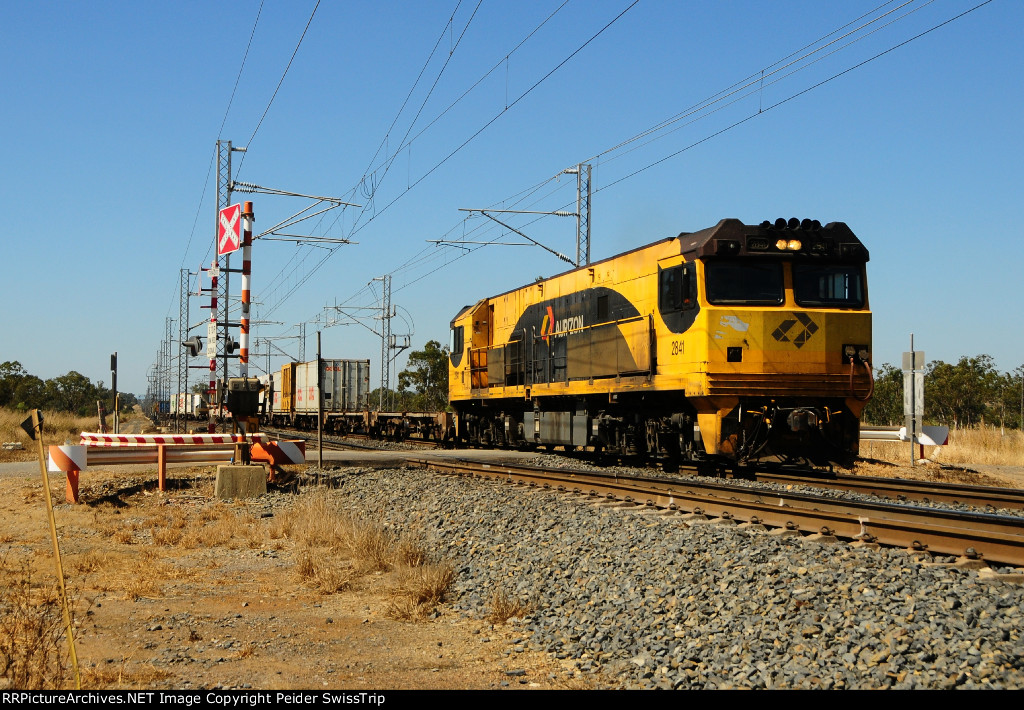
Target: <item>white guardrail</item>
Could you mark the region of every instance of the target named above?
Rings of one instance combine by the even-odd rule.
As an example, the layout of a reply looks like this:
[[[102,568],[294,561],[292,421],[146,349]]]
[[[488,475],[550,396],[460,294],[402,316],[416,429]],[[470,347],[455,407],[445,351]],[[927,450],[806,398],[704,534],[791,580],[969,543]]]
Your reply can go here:
[[[166,489],[166,467],[168,463],[237,463],[245,448],[248,460],[270,464],[271,475],[283,465],[304,463],[305,459],[305,441],[268,441],[262,433],[241,434],[165,435],[122,435],[82,432],[79,445],[49,445],[48,471],[63,472],[66,477],[66,500],[70,503],[79,503],[79,474],[91,466],[125,464],[157,464],[159,491]]]
[[[895,441],[910,442],[906,427],[860,426],[860,439],[870,441]],[[916,437],[914,442],[923,446],[942,446],[948,443],[949,428],[945,426],[922,426],[922,432]]]

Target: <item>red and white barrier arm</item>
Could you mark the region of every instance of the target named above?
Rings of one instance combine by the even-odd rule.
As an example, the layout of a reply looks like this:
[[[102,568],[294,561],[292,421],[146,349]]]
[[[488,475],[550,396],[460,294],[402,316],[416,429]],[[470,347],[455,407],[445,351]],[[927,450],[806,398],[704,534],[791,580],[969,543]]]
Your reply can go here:
[[[130,435],[82,432],[80,436],[80,444],[91,447],[132,447],[166,445],[170,446],[179,445],[232,445],[238,443],[262,443],[266,437],[262,434],[256,433],[247,435],[237,434],[187,434]]]

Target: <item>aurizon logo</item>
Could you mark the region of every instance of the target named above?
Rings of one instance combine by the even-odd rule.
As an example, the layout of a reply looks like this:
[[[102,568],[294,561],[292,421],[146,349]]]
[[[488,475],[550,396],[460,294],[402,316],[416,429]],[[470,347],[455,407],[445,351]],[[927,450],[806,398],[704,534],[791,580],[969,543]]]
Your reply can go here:
[[[772,333],[772,337],[779,342],[792,342],[799,350],[819,328],[817,324],[808,316],[803,313],[795,313],[793,318],[784,320]]]
[[[563,336],[569,331],[583,329],[583,315],[571,316],[556,321],[553,312],[553,308],[549,305],[547,308],[547,313],[543,319],[541,329],[541,335],[547,344],[551,336]]]

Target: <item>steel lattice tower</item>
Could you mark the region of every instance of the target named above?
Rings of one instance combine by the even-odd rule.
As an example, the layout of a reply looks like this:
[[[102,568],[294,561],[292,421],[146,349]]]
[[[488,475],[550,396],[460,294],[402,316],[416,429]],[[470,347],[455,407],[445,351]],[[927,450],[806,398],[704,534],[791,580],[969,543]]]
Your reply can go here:
[[[381,316],[382,320],[381,331],[382,344],[381,355],[381,386],[379,400],[379,411],[388,411],[385,407],[386,402],[390,407],[390,396],[387,392],[390,382],[390,354],[391,332],[390,324],[391,314],[391,275],[386,275],[373,279],[383,281]]]
[[[230,254],[219,258],[219,265],[221,269],[221,277],[218,283],[218,334],[217,353],[222,359],[222,377],[226,386],[228,375],[228,359],[225,345],[230,337],[229,326],[229,276]],[[232,142],[217,140],[217,199],[215,209],[215,219],[214,240],[216,245],[219,228],[219,211],[230,205],[232,178]]]
[[[190,275],[188,269],[180,269],[179,304],[179,334],[178,347],[175,351],[178,359],[178,373],[177,392],[186,392],[186,399],[188,395],[188,357],[181,344],[188,338],[189,322],[189,281]],[[179,429],[179,422],[181,414],[180,410],[175,420],[176,433]]]
[[[589,264],[591,260],[590,253],[591,223],[591,164],[579,164],[577,168],[577,207],[576,211],[577,219],[577,251],[576,260],[577,266]]]
[[[172,349],[173,337],[172,339],[174,319],[167,315],[166,320],[166,335],[164,345],[164,365],[163,369],[164,375],[164,388],[165,398],[170,408],[170,403],[172,384],[171,372],[172,372]]]

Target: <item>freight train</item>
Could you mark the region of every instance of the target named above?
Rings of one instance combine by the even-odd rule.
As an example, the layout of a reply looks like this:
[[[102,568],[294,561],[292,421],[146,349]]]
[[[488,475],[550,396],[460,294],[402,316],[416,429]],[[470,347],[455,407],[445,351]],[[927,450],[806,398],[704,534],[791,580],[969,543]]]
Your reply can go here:
[[[179,416],[185,419],[204,420],[208,418],[209,412],[209,406],[205,395],[198,393],[186,393],[182,392],[176,394],[170,401],[169,414],[173,417]]]
[[[318,373],[317,360],[301,363],[288,363],[271,375],[260,377],[263,387],[261,394],[261,419],[267,424],[316,430],[318,411],[323,406],[325,430],[334,433],[347,433],[350,429],[350,422],[368,408],[369,386],[369,360],[321,359],[322,371]],[[319,382],[323,382],[322,405]]]
[[[858,452],[860,416],[872,393],[871,324],[866,277],[868,251],[845,223],[789,219],[751,225],[727,218],[712,227],[658,241],[480,301],[463,308],[451,322],[449,401],[456,414],[454,436],[462,443],[481,446],[591,448],[606,454],[737,466],[760,459],[808,462],[817,466],[850,465]]]
[[[324,431],[331,434],[364,434],[374,438],[399,441],[414,438],[441,440],[451,426],[451,415],[444,413],[390,412],[370,411],[369,390],[370,360],[322,359]],[[287,363],[277,371],[259,378],[263,387],[260,393],[260,419],[265,426],[285,426],[316,431],[320,397],[316,360],[302,363]]]

